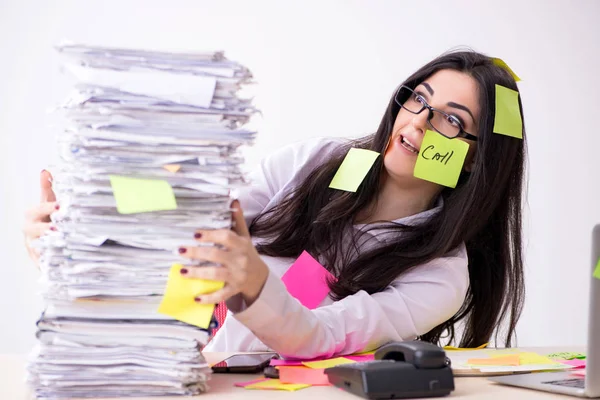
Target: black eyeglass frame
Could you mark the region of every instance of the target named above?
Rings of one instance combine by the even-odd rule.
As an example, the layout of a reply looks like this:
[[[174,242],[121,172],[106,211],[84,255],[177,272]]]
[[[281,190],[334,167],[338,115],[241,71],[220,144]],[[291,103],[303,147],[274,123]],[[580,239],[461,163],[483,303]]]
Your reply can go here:
[[[412,89],[405,85],[401,85],[398,89],[394,97],[394,100],[400,107],[413,114],[420,114],[423,110],[428,109],[429,114],[427,120],[429,126],[434,130],[445,137],[450,139],[457,138],[463,138],[474,141],[478,141],[478,137],[465,131],[462,125],[459,121],[455,121],[459,124],[459,133],[455,136],[451,137],[441,132],[436,128],[435,128],[431,122],[434,114],[433,113],[434,111],[441,114],[447,118],[452,116],[443,111],[433,107],[429,105],[423,97],[417,93]],[[404,106],[402,102],[398,99],[398,95],[403,88],[407,90],[414,95],[421,97],[422,101],[422,107],[419,111],[415,112],[410,110]]]

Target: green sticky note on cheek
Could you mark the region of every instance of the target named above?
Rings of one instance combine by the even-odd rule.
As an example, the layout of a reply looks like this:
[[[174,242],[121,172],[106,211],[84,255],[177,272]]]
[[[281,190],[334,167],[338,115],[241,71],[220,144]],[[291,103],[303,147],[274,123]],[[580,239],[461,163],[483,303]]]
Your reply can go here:
[[[462,170],[469,147],[468,143],[458,139],[449,139],[433,131],[428,130],[424,136],[415,166],[413,176],[448,187],[455,188]]]
[[[600,259],[599,259],[595,268],[593,275],[594,278],[599,279],[600,279]]]
[[[379,153],[370,150],[354,148],[351,148],[347,154],[331,182],[329,186],[330,188],[352,192],[356,192],[356,191],[364,179],[379,155]]]
[[[110,181],[115,199],[117,204],[117,209],[119,213],[124,214],[169,210],[173,210],[177,209],[177,205],[173,190],[169,183],[163,180],[143,179],[114,175],[110,175]]]
[[[517,138],[522,139],[522,133],[523,127],[521,114],[520,112],[518,99],[519,93],[511,89],[496,84],[495,117],[493,132]]]

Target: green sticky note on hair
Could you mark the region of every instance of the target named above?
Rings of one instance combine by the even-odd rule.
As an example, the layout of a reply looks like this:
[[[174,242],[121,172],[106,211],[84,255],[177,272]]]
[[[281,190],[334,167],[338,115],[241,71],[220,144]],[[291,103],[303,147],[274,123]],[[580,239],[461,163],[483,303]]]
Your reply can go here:
[[[599,279],[600,279],[600,259],[599,259],[596,265],[593,275],[594,278]]]
[[[495,118],[493,130],[494,133],[500,134],[522,139],[523,126],[518,99],[520,94],[516,91],[496,84],[495,113]]]
[[[517,82],[521,81],[520,77],[508,66],[506,62],[499,58],[493,58],[492,56],[492,62],[496,65],[507,71],[513,78],[516,82]]]
[[[380,153],[371,150],[355,148],[351,148],[347,154],[328,187],[330,188],[352,192],[356,192],[356,191],[366,176]]]
[[[117,205],[118,212],[122,214],[128,214],[157,211],[169,210],[173,210],[177,209],[177,205],[173,190],[169,183],[164,180],[142,179],[123,176],[110,175],[110,182]]]
[[[457,184],[469,148],[469,144],[459,139],[449,139],[433,131],[428,130],[424,136],[414,170],[414,176],[429,181],[448,187],[455,188]]]

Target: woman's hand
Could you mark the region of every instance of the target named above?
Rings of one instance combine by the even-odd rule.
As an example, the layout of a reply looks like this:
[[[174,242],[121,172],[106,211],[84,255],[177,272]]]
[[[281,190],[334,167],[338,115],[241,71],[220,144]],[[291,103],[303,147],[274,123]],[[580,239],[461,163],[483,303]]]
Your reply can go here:
[[[226,282],[222,290],[196,297],[196,301],[202,303],[218,303],[240,293],[247,305],[252,304],[258,297],[268,276],[269,271],[267,266],[261,259],[252,242],[239,202],[236,200],[231,204],[234,209],[233,216],[234,227],[230,230],[225,229],[217,230],[198,230],[195,234],[196,240],[201,243],[206,242],[218,244],[223,248],[211,247],[180,247],[179,252],[183,257],[194,260],[207,261],[220,264],[220,266],[197,267],[192,266],[181,269],[182,276],[189,278],[197,278]]]
[[[31,247],[31,242],[41,236],[49,230],[53,230],[57,229],[50,223],[50,215],[59,209],[55,195],[52,189],[52,176],[48,171],[43,170],[40,175],[41,199],[40,204],[30,209],[26,213],[23,231],[25,238],[25,245],[28,251],[29,255],[36,264],[39,260],[40,255],[36,250]]]

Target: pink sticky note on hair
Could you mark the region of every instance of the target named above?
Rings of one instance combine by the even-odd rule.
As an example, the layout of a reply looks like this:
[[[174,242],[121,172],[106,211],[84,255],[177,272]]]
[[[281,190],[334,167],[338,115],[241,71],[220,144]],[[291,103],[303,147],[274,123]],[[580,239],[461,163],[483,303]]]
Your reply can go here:
[[[305,306],[310,309],[315,309],[325,298],[329,292],[327,281],[329,277],[333,278],[333,275],[328,271],[306,251],[305,250],[283,276],[282,280],[290,294],[301,302]]]

